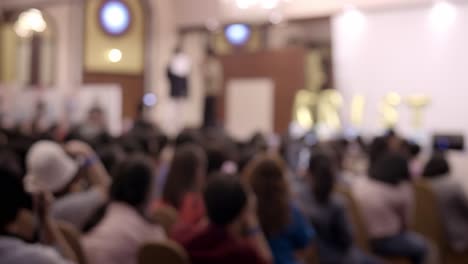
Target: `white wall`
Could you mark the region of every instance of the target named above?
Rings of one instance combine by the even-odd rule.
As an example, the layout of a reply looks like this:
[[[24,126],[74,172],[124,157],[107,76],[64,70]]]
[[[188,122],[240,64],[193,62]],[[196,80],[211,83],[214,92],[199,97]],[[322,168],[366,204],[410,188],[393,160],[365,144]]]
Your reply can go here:
[[[344,93],[348,101],[354,92],[363,94],[367,97],[363,131],[377,131],[382,129],[378,108],[379,101],[388,92],[397,92],[404,96],[416,93],[422,93],[431,97],[432,102],[425,112],[424,135],[428,136],[437,131],[461,131],[468,137],[468,120],[466,116],[468,112],[468,35],[466,29],[468,22],[468,5],[457,5],[457,19],[452,25],[442,29],[435,27],[430,18],[430,8],[399,10],[365,14],[361,19],[357,16],[350,20],[344,16],[336,16],[333,21],[334,65],[337,88]],[[403,105],[400,109],[400,121],[397,128],[413,135],[417,132],[411,127],[409,108]]]

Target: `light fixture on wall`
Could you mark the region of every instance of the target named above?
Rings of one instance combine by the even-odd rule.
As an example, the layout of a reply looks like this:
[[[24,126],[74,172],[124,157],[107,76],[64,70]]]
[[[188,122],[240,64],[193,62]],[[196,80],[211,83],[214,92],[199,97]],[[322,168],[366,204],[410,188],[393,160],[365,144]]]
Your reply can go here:
[[[151,92],[147,92],[143,97],[143,104],[147,107],[151,107],[155,106],[157,102],[157,98],[156,94],[155,94]]]
[[[245,24],[232,24],[228,26],[227,26],[225,30],[225,34],[226,38],[230,44],[237,46],[240,46],[245,44],[249,39],[251,34],[251,30],[249,26]]]
[[[47,28],[47,24],[45,20],[41,11],[37,9],[29,9],[29,10],[22,12],[19,16],[14,26],[14,29],[17,35],[24,38],[29,37],[35,32],[39,33],[44,32]]]
[[[109,61],[113,63],[117,63],[121,61],[122,57],[122,53],[121,50],[117,49],[110,49],[107,55]]]
[[[116,0],[105,0],[99,10],[99,19],[101,27],[106,33],[114,36],[118,36],[124,34],[130,27],[132,19],[130,8],[124,1]]]
[[[437,30],[445,30],[455,23],[457,15],[457,10],[456,6],[452,3],[448,1],[444,0],[440,0],[435,2],[430,12],[430,21],[433,28]]]
[[[290,2],[292,0],[235,0],[235,2],[236,6],[240,9],[259,8],[265,9],[268,10],[274,9],[280,6],[281,4]]]

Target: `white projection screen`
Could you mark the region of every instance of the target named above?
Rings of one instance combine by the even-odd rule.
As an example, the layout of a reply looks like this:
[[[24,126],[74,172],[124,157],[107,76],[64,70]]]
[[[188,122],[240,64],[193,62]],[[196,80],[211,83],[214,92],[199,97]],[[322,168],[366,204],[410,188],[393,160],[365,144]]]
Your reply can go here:
[[[333,18],[333,50],[335,78],[337,89],[342,92],[349,103],[353,94],[363,94],[366,98],[366,103],[361,131],[369,133],[380,132],[383,128],[379,108],[380,100],[389,92],[397,92],[403,97],[416,94],[424,94],[430,97],[432,102],[424,112],[424,123],[422,129],[416,131],[411,124],[409,107],[403,104],[398,108],[400,115],[398,129],[408,135],[429,139],[433,132],[461,132],[468,138],[468,81],[468,36],[467,32],[468,18],[468,5],[459,3],[456,7],[454,17],[444,17],[444,15],[434,15],[431,5],[414,9],[398,9],[381,12],[364,13],[360,16],[356,14],[348,15],[339,15]],[[349,120],[349,104],[343,114],[345,120]]]

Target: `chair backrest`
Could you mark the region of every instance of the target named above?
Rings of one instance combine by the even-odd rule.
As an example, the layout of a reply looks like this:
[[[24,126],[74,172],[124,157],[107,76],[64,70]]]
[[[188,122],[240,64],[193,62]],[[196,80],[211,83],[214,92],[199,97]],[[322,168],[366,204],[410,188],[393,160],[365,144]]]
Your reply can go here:
[[[304,259],[304,263],[307,264],[320,264],[320,263],[317,246],[315,244],[308,247],[305,253]]]
[[[190,264],[189,258],[184,249],[175,242],[173,241],[167,240],[162,242],[155,242],[144,245],[140,250],[138,256],[138,264],[153,264],[157,263],[172,264]]]
[[[152,220],[160,225],[161,225],[168,235],[169,234],[171,233],[172,228],[177,221],[178,217],[178,213],[176,209],[170,206],[161,206],[156,209],[153,215]]]
[[[87,264],[87,262],[82,245],[81,244],[81,233],[72,225],[68,223],[64,222],[59,222],[57,223],[59,231],[61,232],[75,254],[78,260],[78,264]]]
[[[366,252],[370,252],[369,238],[365,222],[363,218],[358,204],[354,197],[350,188],[340,186],[336,188],[337,193],[341,194],[346,200],[347,207],[348,213],[353,225],[353,229],[354,233],[353,233],[356,245],[362,250]]]
[[[439,210],[437,198],[428,183],[423,180],[421,180],[414,183],[415,207],[412,224],[412,229],[429,239],[441,249],[447,246],[446,242],[445,242],[441,218],[441,214]]]

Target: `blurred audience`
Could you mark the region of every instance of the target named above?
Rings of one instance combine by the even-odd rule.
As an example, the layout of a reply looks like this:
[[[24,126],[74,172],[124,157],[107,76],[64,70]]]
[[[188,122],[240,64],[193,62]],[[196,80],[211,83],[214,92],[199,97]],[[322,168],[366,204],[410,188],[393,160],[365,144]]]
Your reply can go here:
[[[291,138],[287,134],[280,143],[277,137],[257,133],[248,141],[235,141],[221,128],[213,127],[212,117],[206,117],[208,128],[183,130],[174,140],[169,138],[147,118],[141,105],[135,125],[124,134],[115,138],[107,133],[105,114],[99,107],[92,107],[85,123],[68,132],[69,124],[58,122],[47,129],[43,128],[46,105],[37,105],[38,114],[29,122],[19,123],[17,128],[3,128],[0,133],[0,263],[74,263],[81,254],[73,251],[58,229],[62,221],[73,225],[84,232],[81,241],[89,264],[136,264],[138,251],[144,244],[153,241],[165,242],[166,235],[155,219],[168,230],[168,235],[185,248],[193,264],[267,263],[294,264],[307,263],[311,254],[316,254],[322,264],[379,264],[382,260],[364,253],[356,244],[353,237],[368,237],[372,253],[379,257],[402,257],[416,264],[424,263],[428,258],[428,242],[410,230],[414,198],[411,182],[422,175],[436,195],[448,242],[455,252],[468,251],[468,199],[460,182],[451,172],[449,163],[443,154],[435,153],[423,168],[419,155],[423,148],[391,130],[366,144],[363,138],[320,141],[312,130],[300,138]],[[349,206],[336,190],[350,189],[366,227],[365,234],[359,234],[348,217]],[[163,208],[177,218],[166,226],[157,213],[164,212]]]
[[[255,264],[272,263],[272,257],[270,249],[262,231],[257,215],[257,209],[254,196],[248,194],[236,176],[232,175],[225,175],[216,177],[209,181],[204,191],[204,201],[206,205],[207,213],[209,224],[201,230],[190,235],[179,241],[188,252],[192,264],[237,264],[241,263],[246,264]]]
[[[370,178],[359,181],[353,186],[353,192],[358,202],[364,219],[366,223],[372,249],[376,254],[387,257],[404,257],[409,259],[414,264],[419,264],[424,263],[427,252],[427,246],[425,240],[418,235],[408,230],[413,210],[413,191],[409,181],[410,175],[407,159],[399,154],[387,152],[386,154],[382,154],[374,163],[370,171]]]
[[[441,214],[444,229],[446,233],[446,238],[452,249],[457,252],[466,252],[468,249],[468,198],[464,192],[461,182],[455,177],[451,173],[450,165],[442,153],[435,153],[426,164],[423,174],[430,184],[438,200],[438,207]]]
[[[305,255],[310,246],[314,234],[313,230],[297,207],[293,205],[289,187],[286,177],[286,170],[284,162],[277,156],[263,154],[256,157],[246,168],[246,182],[256,195],[258,203],[257,208],[257,212],[262,230],[264,231],[274,257],[274,263],[279,264],[290,264],[301,263],[301,259],[297,259],[296,256]]]
[[[133,156],[128,158],[117,167],[115,171],[114,181],[110,190],[111,201],[103,218],[98,225],[89,232],[83,239],[83,244],[88,260],[90,264],[128,264],[137,263],[137,256],[139,248],[148,242],[155,241],[160,241],[165,239],[164,231],[158,226],[151,223],[147,217],[148,207],[151,200],[153,173],[153,168],[150,162],[147,158],[140,156]]]

